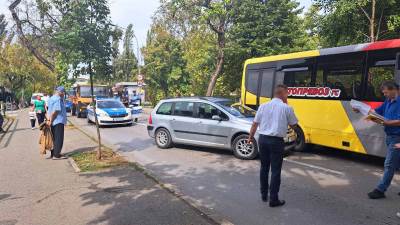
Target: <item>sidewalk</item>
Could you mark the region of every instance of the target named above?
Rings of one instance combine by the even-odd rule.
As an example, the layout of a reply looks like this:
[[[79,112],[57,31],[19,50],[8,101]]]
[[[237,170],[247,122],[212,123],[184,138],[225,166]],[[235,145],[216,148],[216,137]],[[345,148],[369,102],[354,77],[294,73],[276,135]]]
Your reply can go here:
[[[38,143],[39,130],[30,130],[27,112],[21,112],[0,144],[0,225],[27,224],[25,225],[102,224],[120,225],[129,224],[149,225],[174,224],[178,225],[191,224],[210,224],[214,223],[186,203],[160,187],[141,173],[131,168],[123,168],[93,173],[76,174],[67,160],[63,161],[46,160],[44,156],[39,156]],[[77,129],[68,127],[65,134],[66,138],[64,148],[64,152],[88,150],[94,149],[96,144]]]

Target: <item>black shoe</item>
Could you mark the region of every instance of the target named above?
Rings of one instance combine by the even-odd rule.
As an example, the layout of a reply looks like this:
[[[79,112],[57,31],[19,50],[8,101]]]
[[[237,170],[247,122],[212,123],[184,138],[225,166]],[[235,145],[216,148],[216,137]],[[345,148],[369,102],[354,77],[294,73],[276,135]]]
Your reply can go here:
[[[382,192],[376,189],[375,188],[372,192],[368,193],[369,198],[372,199],[378,199],[385,198],[385,196],[384,192]]]
[[[272,200],[269,204],[270,207],[279,207],[284,205],[285,203],[285,201],[283,200],[276,200],[278,201],[273,201],[272,203]]]
[[[268,197],[264,195],[262,195],[261,198],[263,202],[267,202],[268,201]]]

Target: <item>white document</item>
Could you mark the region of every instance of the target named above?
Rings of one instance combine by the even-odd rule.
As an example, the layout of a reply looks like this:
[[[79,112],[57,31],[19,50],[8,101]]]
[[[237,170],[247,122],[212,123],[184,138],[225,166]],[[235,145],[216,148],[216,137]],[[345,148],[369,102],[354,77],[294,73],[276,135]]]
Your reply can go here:
[[[371,109],[372,108],[368,105],[362,102],[358,101],[352,99],[350,102],[350,104],[352,108],[357,110],[361,112],[360,113],[366,116],[368,115]]]

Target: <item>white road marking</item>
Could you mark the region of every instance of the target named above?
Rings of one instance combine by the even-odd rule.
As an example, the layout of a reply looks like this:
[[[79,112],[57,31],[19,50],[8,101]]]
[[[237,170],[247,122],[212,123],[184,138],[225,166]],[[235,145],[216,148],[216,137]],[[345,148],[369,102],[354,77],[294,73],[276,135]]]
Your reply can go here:
[[[307,167],[314,169],[323,171],[329,173],[341,176],[342,176],[346,175],[342,172],[326,168],[318,166],[312,165],[313,164],[304,163],[296,161],[295,161],[288,159],[285,158],[284,161],[295,164]]]

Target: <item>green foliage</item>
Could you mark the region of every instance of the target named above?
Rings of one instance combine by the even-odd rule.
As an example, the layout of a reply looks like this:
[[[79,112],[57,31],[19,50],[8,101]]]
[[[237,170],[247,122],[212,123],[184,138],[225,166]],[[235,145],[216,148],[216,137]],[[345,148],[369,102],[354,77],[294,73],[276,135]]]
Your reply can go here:
[[[310,42],[309,34],[307,35],[303,20],[300,16],[301,10],[297,8],[299,5],[296,1],[288,0],[277,0],[265,1],[243,0],[240,4],[235,6],[236,13],[233,17],[233,24],[228,34],[228,41],[226,51],[226,61],[224,69],[225,72],[223,78],[219,80],[227,87],[225,95],[240,88],[243,66],[246,59],[257,57],[287,53],[312,49],[316,48],[316,42]]]
[[[366,42],[378,40],[384,40],[398,38],[400,35],[399,20],[400,4],[400,0],[316,0],[315,4],[322,9],[323,15],[317,19],[319,21],[314,21],[318,27],[322,47],[328,47],[346,45]],[[373,14],[373,2],[376,2],[375,14]],[[374,29],[372,33],[371,29],[371,24]],[[375,40],[370,40],[373,36]]]
[[[149,95],[153,103],[155,103],[162,98],[165,98],[171,96],[178,96],[187,95],[190,93],[189,88],[189,77],[187,71],[185,70],[186,62],[183,56],[183,50],[181,41],[177,39],[169,33],[163,25],[154,24],[148,34],[147,45],[143,50],[144,54],[145,66],[146,82],[148,86]]]
[[[318,39],[316,34],[310,35],[306,32],[308,28],[301,17],[301,9],[297,9],[299,5],[295,0],[275,0],[267,1],[245,0],[238,1],[224,0],[213,1],[203,0],[171,0],[163,1],[158,13],[155,17],[153,23],[153,30],[149,33],[147,46],[144,50],[145,54],[145,68],[150,95],[154,96],[153,102],[164,96],[191,95],[205,95],[213,77],[217,77],[214,95],[228,96],[238,93],[240,88],[244,61],[249,58],[270,55],[313,49],[317,47]],[[163,51],[171,51],[165,43],[171,43],[166,39],[177,41],[176,47],[181,43],[180,48],[174,48],[175,51],[181,51],[180,55],[184,58],[180,63],[172,62],[174,69],[166,69],[165,62],[171,62],[171,56]],[[182,85],[174,85],[175,80],[182,80]],[[223,67],[220,71],[216,66],[222,62]]]
[[[106,0],[75,0],[68,3],[69,13],[65,14],[60,23],[60,27],[55,36],[57,44],[62,47],[65,51],[62,52],[66,64],[72,64],[74,69],[79,69],[84,65],[89,73],[94,73],[96,80],[109,80],[112,72],[110,63],[113,52],[111,44],[113,33],[110,17],[110,11]],[[91,66],[93,70],[89,70]]]
[[[3,39],[7,33],[7,24],[8,24],[5,18],[5,15],[4,14],[0,14],[0,38]]]
[[[115,58],[113,63],[114,67],[114,74],[113,79],[116,80],[120,81],[124,80],[127,81],[131,81],[135,74],[137,67],[138,61],[135,55],[135,50],[133,44],[133,40],[135,36],[132,23],[127,27],[123,40],[123,52]]]
[[[5,86],[9,88],[19,96],[23,90],[25,94],[25,98],[29,97],[30,93],[37,92],[51,93],[56,83],[56,76],[43,65],[25,48],[21,45],[17,43],[12,44],[8,43],[2,43],[0,50],[0,86]]]
[[[190,93],[199,96],[204,96],[206,93],[211,74],[215,69],[215,60],[217,53],[215,46],[215,36],[211,33],[205,28],[190,32],[184,41],[184,58],[186,62],[186,70],[190,77]]]

